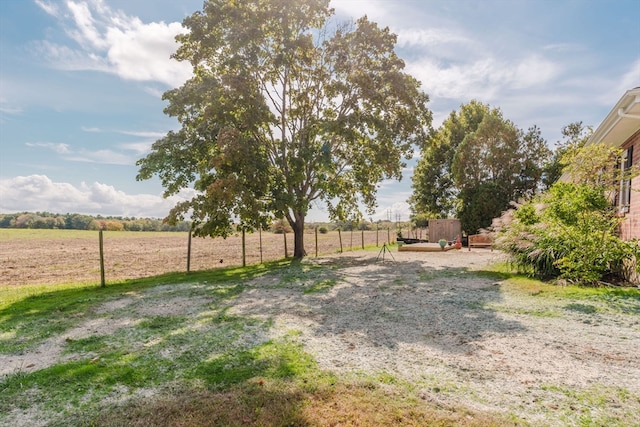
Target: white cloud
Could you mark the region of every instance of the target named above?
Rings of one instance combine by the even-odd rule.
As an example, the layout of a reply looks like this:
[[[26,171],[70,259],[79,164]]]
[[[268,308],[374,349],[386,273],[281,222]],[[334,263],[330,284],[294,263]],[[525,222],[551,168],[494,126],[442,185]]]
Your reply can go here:
[[[623,75],[620,81],[620,83],[617,89],[618,93],[623,93],[630,89],[640,86],[640,58],[638,58],[631,66],[628,72]]]
[[[59,16],[59,9],[57,4],[53,3],[46,2],[42,0],[35,0],[35,3],[41,8],[48,14],[52,16],[57,17]]]
[[[47,59],[52,66],[63,70],[76,71],[88,70],[90,71],[115,72],[110,67],[105,58],[93,54],[89,54],[85,51],[71,48],[70,47],[54,43],[45,40],[35,44],[35,53],[40,56]]]
[[[165,199],[159,195],[147,194],[127,194],[109,185],[97,182],[89,185],[83,184],[77,187],[69,183],[55,182],[45,175],[32,175],[30,176],[20,176],[8,179],[0,179],[0,192],[3,196],[0,200],[0,212],[35,211],[46,211],[58,213],[74,213],[145,217],[165,217],[169,211],[177,202],[189,199],[195,195],[194,190],[185,190],[180,195]]]
[[[153,96],[159,99],[161,99],[164,93],[164,90],[154,87],[148,86],[143,87],[144,91]]]
[[[561,68],[553,62],[539,55],[532,55],[513,62],[488,58],[460,64],[443,65],[437,61],[426,58],[421,61],[414,62],[407,64],[407,71],[421,81],[427,93],[433,96],[444,98],[467,100],[474,98],[490,101],[506,91],[517,89],[528,89],[542,86],[550,82],[560,74]]]
[[[380,21],[387,17],[388,17],[388,8],[384,2],[372,0],[332,0],[330,6],[335,9],[337,14],[344,14],[354,18],[358,18],[366,14],[370,21]]]
[[[154,141],[146,141],[148,142],[126,143],[120,144],[119,147],[125,150],[133,151],[139,155],[141,155],[149,152]]]
[[[543,46],[543,50],[564,54],[570,52],[582,52],[586,50],[584,46],[576,43],[554,43],[556,44],[551,44]]]
[[[46,148],[51,150],[59,154],[66,154],[70,153],[70,148],[68,144],[60,143],[41,142],[33,143],[28,142],[24,144],[29,147],[37,147]]]
[[[32,148],[42,148],[53,151],[62,156],[63,160],[71,161],[106,164],[119,165],[134,165],[136,160],[130,156],[107,149],[95,150],[79,149],[73,149],[69,144],[61,143],[39,142],[27,142],[25,145]],[[122,147],[128,150],[137,152],[140,147]]]
[[[99,49],[104,49],[108,48],[108,45],[101,35],[96,27],[96,22],[93,18],[92,14],[87,3],[76,3],[72,1],[66,2],[66,4],[72,15],[76,25],[76,28],[69,28],[67,31],[71,37],[84,47],[93,47]]]
[[[121,165],[132,165],[136,162],[132,157],[107,149],[92,151],[83,149],[69,154],[66,158],[66,160],[73,161],[104,164]]]
[[[124,130],[122,131],[117,131],[120,133],[127,135],[135,136],[145,138],[155,138],[153,139],[161,138],[167,135],[166,134],[166,133],[161,132],[147,131],[130,131]]]
[[[174,87],[178,86],[191,76],[191,66],[187,63],[181,63],[169,58],[178,46],[175,40],[176,35],[185,31],[181,24],[176,22],[169,23],[159,22],[143,23],[139,18],[128,16],[120,11],[114,11],[99,0],[93,0],[88,2],[66,1],[67,14],[48,12],[52,9],[47,3],[39,2],[39,6],[49,13],[59,18],[68,35],[79,44],[79,48],[75,49],[48,41],[43,41],[38,44],[39,53],[45,54],[54,67],[69,70],[91,70],[113,73],[124,79],[140,81],[155,81]]]
[[[407,46],[412,47],[432,47],[433,45],[446,44],[453,44],[465,46],[474,46],[476,43],[471,39],[450,29],[439,28],[423,29],[412,28],[398,31],[398,46],[403,47]]]
[[[4,105],[0,105],[0,113],[11,114],[18,114],[22,112],[22,109],[18,107],[11,107]]]

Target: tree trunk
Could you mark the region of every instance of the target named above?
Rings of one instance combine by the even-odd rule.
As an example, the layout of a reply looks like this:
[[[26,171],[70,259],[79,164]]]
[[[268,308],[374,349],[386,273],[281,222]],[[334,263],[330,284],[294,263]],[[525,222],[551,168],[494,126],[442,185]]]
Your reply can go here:
[[[294,248],[293,259],[301,259],[306,256],[306,252],[304,248],[304,215],[300,213],[294,213],[295,217],[295,221],[290,224],[293,230],[294,234]]]

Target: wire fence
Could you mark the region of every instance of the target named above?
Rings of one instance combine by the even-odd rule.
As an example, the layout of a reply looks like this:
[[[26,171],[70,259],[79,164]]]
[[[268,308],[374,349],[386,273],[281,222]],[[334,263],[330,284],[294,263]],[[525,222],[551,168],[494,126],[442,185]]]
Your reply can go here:
[[[294,237],[293,233],[276,234],[269,232],[257,232],[223,238],[210,238],[190,237],[189,233],[177,232],[109,232],[66,230],[0,230],[0,285],[47,284],[79,282],[105,283],[128,279],[147,277],[173,272],[191,272],[224,267],[250,265],[282,259],[293,255]],[[373,230],[333,231],[321,234],[317,229],[305,230],[304,245],[308,257],[358,250],[368,247],[382,247],[384,243],[392,244],[396,242],[396,231],[388,228]]]

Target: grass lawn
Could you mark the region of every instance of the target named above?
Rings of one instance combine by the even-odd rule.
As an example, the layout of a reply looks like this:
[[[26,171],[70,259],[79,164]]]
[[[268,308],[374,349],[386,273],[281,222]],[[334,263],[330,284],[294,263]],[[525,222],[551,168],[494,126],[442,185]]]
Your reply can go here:
[[[469,409],[464,404],[446,405],[424,400],[415,385],[384,373],[355,375],[344,377],[322,370],[297,340],[296,331],[277,338],[270,337],[271,320],[237,316],[229,313],[230,304],[241,294],[251,290],[250,281],[258,277],[272,277],[273,287],[287,286],[301,276],[311,277],[300,289],[300,295],[327,292],[336,282],[328,266],[314,267],[318,271],[308,275],[308,266],[283,261],[241,268],[219,269],[189,274],[177,273],[110,284],[105,288],[80,284],[49,286],[0,287],[0,364],[9,363],[23,353],[41,354],[33,362],[37,366],[17,366],[0,377],[0,425],[103,426],[147,426],[151,425],[196,426],[214,425],[235,426],[323,426],[327,425],[490,426],[526,425],[518,416]],[[637,292],[554,287],[501,273],[498,277],[518,292],[545,297],[566,299],[573,309],[587,314],[598,308],[590,302],[605,299],[631,315],[638,316]]]

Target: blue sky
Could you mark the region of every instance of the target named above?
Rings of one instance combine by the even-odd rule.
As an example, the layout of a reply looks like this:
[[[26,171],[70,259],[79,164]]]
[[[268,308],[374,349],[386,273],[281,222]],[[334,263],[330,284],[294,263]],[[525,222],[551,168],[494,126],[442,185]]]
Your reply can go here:
[[[135,161],[145,155],[153,142],[178,125],[163,113],[162,92],[181,84],[189,75],[189,68],[168,58],[176,46],[173,36],[180,31],[183,18],[202,8],[202,0],[0,0],[0,212],[33,211],[69,212],[144,217],[164,217],[175,202],[192,194],[189,190],[170,200],[163,200],[161,183],[155,179],[137,183]],[[384,1],[332,0],[338,19],[355,19],[363,15],[398,34],[397,51],[407,64],[406,70],[419,79],[429,97],[436,127],[453,110],[473,99],[501,108],[505,116],[523,130],[536,123],[552,148],[561,137],[561,127],[577,120],[596,127],[626,90],[640,85],[640,0],[533,1],[391,0]],[[382,182],[378,199],[379,208],[373,219],[410,217],[406,201],[411,193],[411,176],[415,158],[407,165],[402,182]],[[316,205],[307,219],[326,220],[323,208]]]

